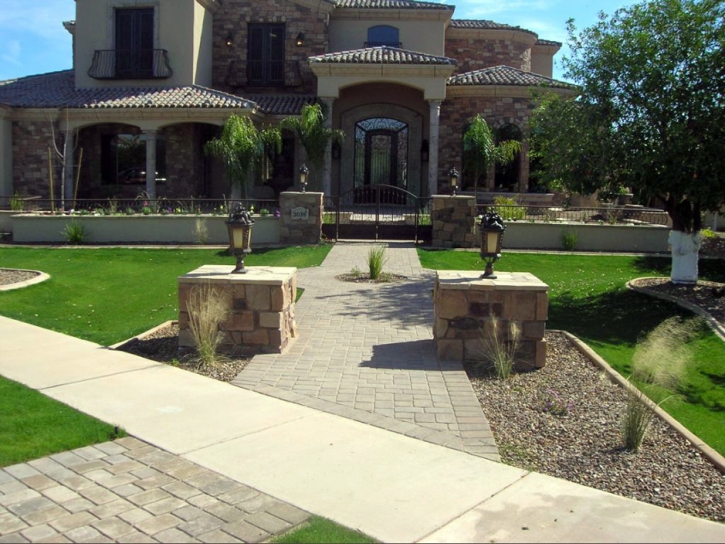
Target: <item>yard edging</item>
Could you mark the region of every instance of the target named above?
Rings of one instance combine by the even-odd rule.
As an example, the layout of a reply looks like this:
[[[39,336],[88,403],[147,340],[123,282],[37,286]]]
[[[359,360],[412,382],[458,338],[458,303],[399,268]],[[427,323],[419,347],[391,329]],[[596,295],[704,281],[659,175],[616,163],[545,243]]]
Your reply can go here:
[[[658,416],[695,447],[703,455],[709,459],[721,473],[725,474],[725,458],[680,423],[648,398],[644,396],[643,400],[654,412]],[[628,391],[638,391],[636,387],[615,370],[601,357],[585,343],[573,334],[566,331],[551,330],[550,332],[560,332],[586,357],[605,372],[610,380],[616,383]]]
[[[20,282],[0,286],[0,291],[7,291],[24,288],[29,286],[43,282],[50,279],[50,275],[41,271],[36,270],[20,269],[8,269],[11,270],[15,270],[25,272],[31,272],[39,274],[36,277]]]

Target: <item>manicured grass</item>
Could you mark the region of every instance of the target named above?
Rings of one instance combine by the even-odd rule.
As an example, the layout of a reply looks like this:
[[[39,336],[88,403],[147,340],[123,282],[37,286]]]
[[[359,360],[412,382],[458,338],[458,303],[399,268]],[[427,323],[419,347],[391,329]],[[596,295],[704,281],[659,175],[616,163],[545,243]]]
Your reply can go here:
[[[40,393],[15,382],[0,377],[0,467],[19,463],[60,452],[110,440],[126,435],[122,430],[116,431],[113,425],[109,425],[75,410]]]
[[[373,543],[377,541],[361,533],[337,524],[329,520],[315,516],[312,516],[308,522],[301,527],[293,530],[272,540],[272,542],[279,543],[287,543],[291,544],[298,543],[302,544],[307,543],[347,543],[352,544]]]
[[[28,288],[0,293],[0,314],[5,316],[101,344],[108,345],[124,340],[164,322],[178,317],[177,278],[205,264],[234,265],[234,259],[224,252],[209,250],[143,249],[92,249],[2,248],[0,252],[0,267],[34,269],[50,274],[51,280]],[[255,250],[245,261],[246,266],[294,266],[300,268],[319,266],[331,248],[328,244],[309,247],[296,247],[268,250]]]
[[[693,319],[692,314],[676,305],[626,290],[627,280],[648,276],[670,276],[670,258],[618,256],[594,256],[506,253],[494,268],[501,271],[530,272],[549,285],[550,304],[547,328],[567,330],[581,338],[621,374],[629,377],[631,361],[637,341],[669,317],[680,316],[684,319]],[[725,454],[725,344],[706,327],[691,344],[694,352],[694,363],[688,368],[687,379],[681,390],[681,400],[670,400],[661,407],[720,453]],[[476,252],[424,250],[419,251],[422,266],[434,269],[482,270],[484,266]],[[700,275],[702,279],[725,282],[725,261],[701,260]],[[654,398],[660,400],[670,393],[662,392]]]

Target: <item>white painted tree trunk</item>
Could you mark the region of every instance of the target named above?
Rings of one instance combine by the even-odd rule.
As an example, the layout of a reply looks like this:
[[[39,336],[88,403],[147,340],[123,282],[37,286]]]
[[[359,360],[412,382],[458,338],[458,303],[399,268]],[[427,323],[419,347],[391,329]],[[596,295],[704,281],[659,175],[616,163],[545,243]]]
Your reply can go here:
[[[695,233],[686,233],[681,231],[671,230],[668,242],[670,246],[672,258],[671,281],[675,284],[692,284],[697,282],[698,278],[698,264],[699,250],[701,246],[701,236],[699,232]]]

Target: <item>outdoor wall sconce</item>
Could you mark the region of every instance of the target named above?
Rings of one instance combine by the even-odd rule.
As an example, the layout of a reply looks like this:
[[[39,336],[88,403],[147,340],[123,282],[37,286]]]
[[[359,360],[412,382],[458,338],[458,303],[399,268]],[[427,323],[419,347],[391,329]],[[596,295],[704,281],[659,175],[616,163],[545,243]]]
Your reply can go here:
[[[487,212],[480,217],[479,229],[481,236],[481,246],[480,255],[482,260],[486,263],[486,267],[481,279],[496,279],[493,269],[493,263],[501,257],[501,248],[504,230],[506,228],[501,217],[496,212]]]
[[[225,40],[225,43],[228,48],[230,48],[232,47],[234,43],[233,36],[231,33],[229,33]]]
[[[296,38],[295,42],[297,47],[301,47],[305,45],[305,37],[304,33],[300,32],[299,32]]]
[[[456,192],[459,182],[460,176],[457,170],[453,166],[448,172],[450,184],[452,189],[452,195],[456,197]]]
[[[252,226],[254,222],[246,208],[237,202],[233,207],[226,224],[228,229],[230,244],[230,253],[237,258],[236,267],[232,272],[234,274],[245,274],[247,270],[244,265],[244,260],[247,254],[251,253],[251,240]]]
[[[428,140],[425,139],[422,141],[420,154],[421,158],[421,162],[427,162],[429,158],[429,145]]]
[[[299,170],[300,180],[300,184],[302,188],[302,193],[305,193],[307,184],[307,180],[309,173],[309,169],[303,164],[301,168]]]

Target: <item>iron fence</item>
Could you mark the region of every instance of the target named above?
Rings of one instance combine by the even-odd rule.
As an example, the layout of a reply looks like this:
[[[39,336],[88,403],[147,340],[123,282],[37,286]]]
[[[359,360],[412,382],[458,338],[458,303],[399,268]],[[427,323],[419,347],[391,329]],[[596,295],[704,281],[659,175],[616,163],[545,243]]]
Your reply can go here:
[[[645,224],[671,226],[671,221],[668,214],[662,210],[637,206],[572,207],[558,207],[535,205],[503,205],[487,204],[478,206],[478,213],[482,214],[488,210],[497,212],[505,221],[548,222],[577,222],[595,224]]]

